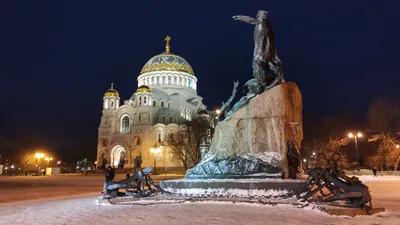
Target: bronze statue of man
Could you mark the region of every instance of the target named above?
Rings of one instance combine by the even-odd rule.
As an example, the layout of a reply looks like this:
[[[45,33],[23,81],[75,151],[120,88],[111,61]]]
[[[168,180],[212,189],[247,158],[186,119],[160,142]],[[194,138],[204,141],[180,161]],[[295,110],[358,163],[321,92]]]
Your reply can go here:
[[[252,65],[253,69],[253,74],[255,78],[258,82],[260,86],[259,94],[264,91],[264,90],[276,85],[277,83],[282,82],[283,76],[282,67],[282,63],[277,55],[277,50],[274,43],[274,32],[271,25],[268,20],[268,12],[260,10],[257,14],[257,18],[252,18],[248,16],[241,16],[243,15],[234,16],[232,17],[236,20],[255,25],[254,36],[254,52]]]

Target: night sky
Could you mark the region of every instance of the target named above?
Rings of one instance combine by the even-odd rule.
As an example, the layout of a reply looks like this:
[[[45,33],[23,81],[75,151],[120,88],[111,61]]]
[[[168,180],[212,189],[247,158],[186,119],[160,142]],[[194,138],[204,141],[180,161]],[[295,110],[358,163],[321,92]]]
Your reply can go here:
[[[235,21],[231,17],[238,14],[255,16],[258,9],[267,10],[276,34],[276,43],[280,57],[284,64],[285,80],[297,82],[303,94],[305,118],[318,117],[338,112],[344,112],[363,117],[372,97],[386,96],[399,97],[398,53],[400,49],[400,1],[339,0],[333,1],[308,0],[276,1],[100,1],[0,1],[0,82],[2,89],[0,104],[0,136],[15,148],[32,148],[43,146],[68,159],[85,156],[95,158],[97,143],[97,129],[100,121],[103,95],[113,81],[121,97],[121,102],[130,98],[137,88],[137,79],[142,67],[151,57],[164,51],[166,35],[172,36],[171,51],[185,58],[191,65],[198,80],[198,92],[210,110],[218,108],[230,95],[233,81],[238,80],[243,84],[252,77],[251,63],[253,51],[253,26]]]

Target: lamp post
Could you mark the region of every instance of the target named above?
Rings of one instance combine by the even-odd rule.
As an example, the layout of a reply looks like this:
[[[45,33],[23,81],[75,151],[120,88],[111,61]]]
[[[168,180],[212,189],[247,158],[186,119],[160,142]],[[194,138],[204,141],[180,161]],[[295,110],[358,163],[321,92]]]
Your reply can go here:
[[[359,132],[356,134],[354,134],[350,132],[348,135],[349,138],[354,138],[356,153],[357,167],[358,167],[357,169],[361,168],[360,167],[359,157],[358,146],[358,138],[361,138],[363,136],[361,132]]]
[[[395,164],[395,166],[394,170],[397,171],[398,170],[398,166],[400,162],[400,153]],[[400,145],[398,143],[397,145],[396,143],[395,148],[399,150],[400,149]]]
[[[156,158],[159,152],[160,152],[160,148],[158,147],[156,143],[155,143],[154,147],[153,145],[150,151],[153,153],[154,153],[154,174],[158,174],[156,171]]]
[[[51,160],[52,162],[52,157],[48,158],[50,157],[46,157],[45,159],[47,162],[47,167],[49,167],[50,163]]]
[[[36,153],[35,156],[36,159],[37,157],[38,161],[38,165],[40,165],[40,158],[43,158],[44,156],[44,154],[42,153]]]
[[[215,110],[215,111],[217,115],[215,118],[215,120],[214,127],[219,121],[219,116],[221,112],[220,109],[219,109]]]

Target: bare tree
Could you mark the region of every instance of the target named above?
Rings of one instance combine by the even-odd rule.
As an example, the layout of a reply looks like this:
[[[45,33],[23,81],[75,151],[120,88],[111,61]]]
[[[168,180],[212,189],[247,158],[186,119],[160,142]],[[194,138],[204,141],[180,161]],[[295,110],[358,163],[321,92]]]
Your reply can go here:
[[[23,168],[23,171],[24,173],[34,168],[37,163],[37,159],[35,157],[34,153],[28,151],[22,150],[18,152],[18,161],[19,165]],[[38,167],[41,165],[37,165]]]
[[[398,144],[398,139],[400,139],[400,133],[390,133],[384,134],[386,133],[376,134],[372,136],[373,137],[368,139],[368,142],[371,142],[378,143],[378,150],[375,158],[376,160],[375,165],[377,165],[382,171],[386,165],[387,168],[388,167],[393,167],[395,171],[396,169],[397,171],[400,157],[400,149]]]
[[[191,121],[187,121],[182,125],[182,129],[176,134],[170,134],[165,140],[168,146],[180,160],[186,170],[190,167],[198,164],[201,160],[201,145],[210,143],[210,137],[212,132],[212,128],[211,124],[212,120],[210,116],[201,114],[195,117]]]
[[[340,147],[344,146],[350,143],[350,139],[346,138],[341,138],[335,137],[337,138],[322,139],[316,140],[318,139],[313,139],[312,142],[307,142],[306,147],[308,151],[308,156],[309,160],[311,159],[311,163],[316,165],[313,166],[324,166],[323,164],[325,163],[324,159],[318,156],[322,153],[326,155],[329,158],[333,153],[338,152],[340,153]],[[347,157],[343,154],[341,154],[341,160],[343,166],[347,163]],[[311,154],[315,152],[315,155]]]
[[[399,128],[400,116],[400,103],[387,98],[375,98],[371,104],[368,109],[367,116],[367,121],[370,132],[386,134],[393,132],[398,132],[400,127]]]
[[[400,103],[391,99],[387,98],[375,98],[369,107],[367,114],[367,119],[369,130],[373,133],[372,137],[368,139],[369,142],[373,142],[378,144],[378,148],[375,160],[378,165],[377,165],[380,169],[384,169],[384,167],[392,167],[396,170],[398,166],[398,162],[400,158],[400,150],[397,146],[399,142],[398,141],[400,138]]]

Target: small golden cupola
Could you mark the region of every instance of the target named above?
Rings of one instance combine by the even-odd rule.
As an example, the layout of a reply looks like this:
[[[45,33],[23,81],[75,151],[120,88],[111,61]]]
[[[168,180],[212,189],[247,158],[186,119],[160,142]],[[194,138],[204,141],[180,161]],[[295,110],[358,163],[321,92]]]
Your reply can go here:
[[[119,97],[119,93],[114,89],[114,83],[111,83],[111,88],[109,89],[105,92],[104,97]]]
[[[151,91],[150,87],[149,87],[146,85],[142,85],[139,87],[138,88],[136,92],[139,93],[150,93]]]
[[[106,91],[103,98],[103,109],[118,109],[119,107],[120,100],[119,93],[114,89],[114,85],[115,84],[111,83],[111,88]]]

